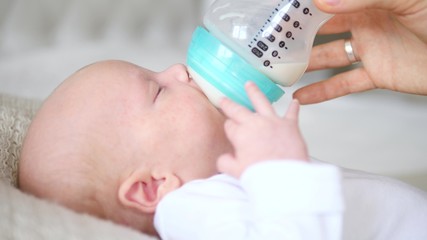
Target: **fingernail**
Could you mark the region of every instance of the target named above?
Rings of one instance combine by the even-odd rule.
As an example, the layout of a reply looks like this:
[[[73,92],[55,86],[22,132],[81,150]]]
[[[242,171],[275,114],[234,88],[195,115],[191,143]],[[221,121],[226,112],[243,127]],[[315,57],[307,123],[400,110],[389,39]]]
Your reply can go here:
[[[298,99],[294,98],[293,100],[292,98],[292,102],[299,105],[300,103]]]
[[[340,2],[340,0],[319,0],[322,2],[327,5],[331,6],[335,6],[339,4]]]
[[[251,81],[247,81],[245,84],[246,89],[247,88],[251,87],[255,85],[255,83]]]

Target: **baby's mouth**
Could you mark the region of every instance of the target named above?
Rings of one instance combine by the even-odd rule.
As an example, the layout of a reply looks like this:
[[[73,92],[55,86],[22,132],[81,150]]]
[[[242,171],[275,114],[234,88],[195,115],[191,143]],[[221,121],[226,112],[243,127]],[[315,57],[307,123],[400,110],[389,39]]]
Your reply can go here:
[[[207,96],[202,89],[193,78],[189,72],[188,75],[190,81],[196,90],[198,90],[204,97],[208,98]]]

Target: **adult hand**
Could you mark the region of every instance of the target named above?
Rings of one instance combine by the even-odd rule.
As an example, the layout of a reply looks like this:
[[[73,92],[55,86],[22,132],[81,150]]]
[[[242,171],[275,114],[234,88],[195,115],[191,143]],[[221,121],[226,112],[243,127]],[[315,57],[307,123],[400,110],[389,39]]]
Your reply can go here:
[[[298,101],[294,100],[291,103],[285,116],[281,117],[277,115],[274,109],[267,99],[254,83],[250,82],[245,86],[249,97],[257,113],[255,113],[242,106],[227,99],[223,100],[220,105],[222,110],[229,119],[225,122],[225,131],[234,148],[234,154],[228,153],[219,157],[217,164],[218,170],[238,178],[248,166],[261,161],[283,159],[304,160],[308,160],[308,154],[306,149],[306,145],[303,139],[298,126],[298,118],[299,106]]]
[[[322,11],[337,14],[319,30],[319,34],[330,34],[346,32],[350,31],[352,35],[351,44],[356,55],[362,64],[354,69],[337,75],[325,80],[304,87],[294,92],[294,98],[298,99],[301,104],[307,104],[320,102],[353,93],[379,88],[414,94],[427,95],[427,0],[397,0],[393,1],[379,0],[313,0]],[[313,47],[309,64],[308,71],[346,66],[351,64],[344,49],[344,40],[337,40],[332,42]]]

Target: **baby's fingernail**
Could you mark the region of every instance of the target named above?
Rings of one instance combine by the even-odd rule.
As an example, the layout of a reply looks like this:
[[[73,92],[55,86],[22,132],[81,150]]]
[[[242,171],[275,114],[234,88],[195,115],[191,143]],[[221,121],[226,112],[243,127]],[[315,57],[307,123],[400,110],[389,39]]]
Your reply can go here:
[[[247,81],[244,86],[246,87],[244,88],[249,88],[254,86],[255,84],[255,83],[251,81]]]
[[[293,100],[292,98],[292,102],[295,104],[299,104],[298,105],[300,104],[298,99],[294,98]]]
[[[321,0],[319,1],[326,5],[333,6],[335,6],[339,4],[341,0]]]

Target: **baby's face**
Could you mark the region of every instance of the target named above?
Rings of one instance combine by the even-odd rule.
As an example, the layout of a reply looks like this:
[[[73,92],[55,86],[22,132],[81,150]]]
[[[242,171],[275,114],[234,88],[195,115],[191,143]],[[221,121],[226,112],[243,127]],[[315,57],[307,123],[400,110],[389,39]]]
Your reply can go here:
[[[154,164],[175,171],[183,182],[198,178],[205,178],[216,173],[215,161],[220,154],[230,149],[228,141],[223,131],[224,116],[211,104],[196,84],[192,81],[183,65],[175,65],[159,74],[129,63],[117,61],[108,61],[87,66],[76,73],[67,81],[63,84],[66,89],[69,83],[68,92],[72,98],[68,104],[73,104],[75,118],[81,128],[72,131],[91,132],[91,137],[99,138],[97,142],[102,142],[106,148],[125,161],[142,162],[149,167]]]

